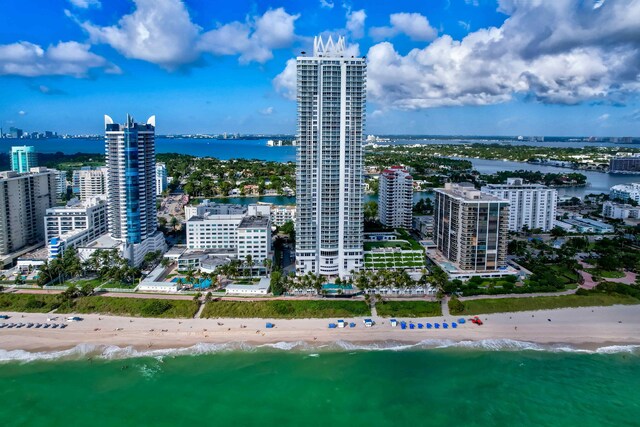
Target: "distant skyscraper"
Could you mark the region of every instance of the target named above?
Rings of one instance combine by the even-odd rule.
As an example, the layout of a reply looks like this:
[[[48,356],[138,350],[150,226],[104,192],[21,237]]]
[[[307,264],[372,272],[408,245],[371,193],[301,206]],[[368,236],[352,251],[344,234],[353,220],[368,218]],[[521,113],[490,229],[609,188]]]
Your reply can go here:
[[[124,125],[115,124],[109,116],[105,116],[105,130],[106,160],[108,171],[107,189],[109,233],[115,239],[125,243],[124,256],[137,265],[146,252],[165,248],[164,237],[157,229],[157,216],[155,186],[155,116],[150,117],[145,124],[136,123],[129,115]]]
[[[33,146],[13,146],[11,150],[11,169],[19,173],[26,173],[30,171],[30,168],[37,166],[37,154]]]
[[[487,194],[475,189],[471,183],[456,184],[446,183],[445,188],[435,189],[434,240],[438,249],[446,258],[462,270],[469,271],[486,271],[495,270],[505,266],[506,258],[508,234],[509,204],[506,200]]]
[[[366,62],[364,58],[355,58],[347,54],[343,37],[338,38],[336,43],[330,38],[324,43],[321,37],[315,37],[313,56],[301,56],[297,58],[297,173],[296,267],[298,275],[311,272],[318,274],[345,277],[353,270],[359,270],[363,264],[363,134],[365,119],[365,101]]]
[[[165,163],[156,163],[156,195],[161,195],[167,188],[167,169]]]
[[[531,230],[539,228],[543,231],[549,231],[554,227],[557,204],[557,190],[548,187],[540,184],[525,184],[522,178],[508,178],[506,184],[489,184],[482,187],[482,191],[507,200],[510,202],[509,211],[509,231],[521,231],[525,226]]]
[[[412,176],[402,166],[395,166],[384,170],[379,177],[379,190],[378,213],[379,219],[382,224],[388,227],[410,229],[412,225],[413,193],[413,183]]]

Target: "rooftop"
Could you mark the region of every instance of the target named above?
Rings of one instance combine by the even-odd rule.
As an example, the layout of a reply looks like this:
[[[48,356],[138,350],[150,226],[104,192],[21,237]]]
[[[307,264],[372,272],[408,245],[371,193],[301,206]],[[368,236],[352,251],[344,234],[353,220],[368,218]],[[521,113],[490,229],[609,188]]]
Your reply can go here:
[[[478,190],[470,183],[445,183],[445,187],[435,189],[435,191],[449,196],[463,202],[473,202],[477,201],[496,202],[501,202],[508,203],[508,201]]]
[[[264,216],[245,216],[242,220],[238,227],[239,228],[265,228],[269,227],[269,218]]]

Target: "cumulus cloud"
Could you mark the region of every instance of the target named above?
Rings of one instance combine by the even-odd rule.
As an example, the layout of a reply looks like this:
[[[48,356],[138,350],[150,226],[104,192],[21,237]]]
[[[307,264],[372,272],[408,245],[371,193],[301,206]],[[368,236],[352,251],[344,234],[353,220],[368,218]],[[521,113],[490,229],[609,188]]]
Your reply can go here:
[[[346,15],[347,20],[346,27],[347,31],[350,33],[352,38],[355,39],[362,38],[364,35],[364,29],[365,21],[367,16],[364,9],[359,10],[355,11],[348,9]]]
[[[73,6],[84,9],[95,6],[96,7],[101,7],[101,2],[98,0],[69,0],[69,1]]]
[[[295,59],[289,59],[287,62],[284,70],[274,78],[273,83],[275,90],[289,100],[296,100],[296,80],[297,76],[296,61]]]
[[[328,0],[320,0],[320,5],[322,8],[326,8],[331,9],[334,7],[334,3],[332,1]]]
[[[238,55],[241,63],[256,62],[263,63],[273,57],[273,50],[290,46],[296,38],[294,24],[300,15],[291,15],[281,8],[266,11],[262,16],[248,16],[245,22],[237,21],[225,24],[219,24],[217,28],[203,33],[201,27],[193,23],[185,5],[181,0],[135,0],[136,9],[130,14],[123,16],[115,26],[99,26],[87,21],[78,23],[90,36],[91,42],[108,44],[125,57],[142,60],[157,64],[166,69],[173,70],[195,62],[206,52],[215,55]]]
[[[369,35],[376,40],[390,39],[400,34],[404,34],[414,41],[428,41],[434,39],[437,35],[437,31],[430,24],[426,17],[418,13],[396,13],[390,15],[390,26],[374,27],[369,30]]]
[[[517,94],[546,103],[573,104],[588,101],[622,103],[629,93],[640,90],[640,0],[605,2],[598,7],[576,0],[559,0],[552,2],[541,0],[499,0],[500,11],[509,15],[501,27],[480,29],[458,41],[445,34],[421,49],[414,49],[404,55],[398,52],[390,42],[383,42],[371,47],[368,54],[368,88],[371,99],[392,108],[415,109],[443,106],[472,105],[485,105],[509,101]]]
[[[243,23],[237,21],[220,26],[215,29],[202,34],[198,44],[198,49],[216,55],[239,55],[240,63],[246,63],[254,61],[262,64],[273,57],[273,50],[290,46],[295,40],[295,22],[300,15],[290,15],[282,7],[274,10],[269,10],[262,15]]]
[[[33,77],[51,75],[86,77],[90,69],[100,68],[109,73],[119,73],[121,69],[110,63],[104,58],[91,52],[89,45],[75,42],[61,42],[56,45],[52,45],[45,49],[38,45],[24,41],[11,44],[0,45],[0,75],[13,75],[27,77]]]
[[[259,113],[263,115],[272,115],[275,111],[274,107],[270,106],[263,109],[259,110]]]
[[[27,114],[28,113],[23,110],[19,110],[21,111],[18,111],[18,114],[21,116],[23,116]]]

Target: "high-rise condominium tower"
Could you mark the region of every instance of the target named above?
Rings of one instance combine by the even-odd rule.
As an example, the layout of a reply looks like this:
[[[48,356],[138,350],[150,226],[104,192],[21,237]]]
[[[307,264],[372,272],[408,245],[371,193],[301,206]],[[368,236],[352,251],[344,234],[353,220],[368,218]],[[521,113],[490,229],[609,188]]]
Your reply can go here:
[[[11,149],[11,167],[13,171],[20,173],[28,173],[30,169],[37,166],[37,154],[33,146],[13,146]]]
[[[411,229],[412,225],[413,193],[413,183],[412,176],[401,166],[394,166],[383,171],[379,177],[379,195],[378,214],[380,222],[387,227]]]
[[[343,36],[334,43],[331,37],[325,42],[319,37],[315,37],[313,55],[297,57],[297,174],[296,267],[298,275],[309,272],[330,276],[348,276],[352,270],[357,270],[363,265],[363,152],[362,147],[365,118],[365,101],[366,63],[364,58],[358,58],[347,54]]]
[[[108,172],[107,187],[109,233],[115,239],[125,243],[125,256],[137,265],[140,257],[149,251],[159,249],[158,244],[164,246],[164,239],[158,238],[155,184],[156,169],[155,154],[155,116],[151,117],[145,124],[135,123],[132,117],[128,116],[125,124],[115,124],[109,116],[105,116],[105,137],[106,159]],[[158,243],[147,242],[152,236]]]
[[[462,270],[479,272],[496,270],[505,266],[508,235],[509,205],[508,201],[477,190],[469,183],[456,184],[446,183],[444,188],[435,190],[434,239],[438,249],[446,258]]]

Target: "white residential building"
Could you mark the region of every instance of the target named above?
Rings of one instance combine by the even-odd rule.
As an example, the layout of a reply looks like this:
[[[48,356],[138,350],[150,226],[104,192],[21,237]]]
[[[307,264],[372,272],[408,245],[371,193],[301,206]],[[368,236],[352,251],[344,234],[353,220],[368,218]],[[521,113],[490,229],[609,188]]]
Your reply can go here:
[[[241,213],[228,215],[224,214],[206,213],[202,215],[192,215],[186,223],[187,249],[192,250],[227,249],[234,250],[238,259],[245,259],[248,254],[255,261],[260,262],[266,258],[271,258],[271,224],[269,214],[269,206],[259,205],[250,205]]]
[[[126,124],[116,124],[109,116],[105,116],[105,137],[106,161],[108,170],[107,189],[109,233],[111,238],[122,243],[122,251],[124,258],[134,265],[140,265],[146,253],[157,250],[166,251],[166,244],[163,233],[158,232],[155,184],[156,169],[155,154],[155,116],[150,117],[144,124],[134,122],[133,118],[127,115]]]
[[[55,205],[57,196],[56,191],[56,179],[55,172],[43,167],[34,167],[27,173],[20,174],[13,171],[0,172],[0,266],[12,263],[15,257],[19,256],[24,248],[29,248],[35,245],[41,245],[45,240],[45,229],[43,220],[47,209]]]
[[[379,183],[378,215],[381,223],[387,227],[411,229],[412,224],[413,194],[413,180],[411,175],[401,166],[395,166],[386,169],[380,174]]]
[[[89,198],[81,202],[76,199],[71,200],[66,206],[47,209],[44,221],[49,253],[49,259],[53,259],[61,255],[66,248],[89,243],[107,232],[108,227],[107,216],[107,206],[105,196]]]
[[[184,209],[185,211],[185,219],[189,219],[194,216],[203,216],[208,214],[215,215],[244,215],[247,211],[247,205],[242,205],[232,204],[216,203],[206,199],[197,205],[185,205]]]
[[[530,229],[534,229],[539,228],[546,232],[554,228],[558,197],[557,190],[538,184],[525,184],[522,178],[508,178],[506,184],[489,184],[482,187],[481,191],[509,201],[509,222],[508,226],[510,231],[521,231],[525,225]]]
[[[81,200],[87,200],[97,196],[106,195],[106,185],[108,170],[107,168],[98,168],[94,170],[82,170],[78,171],[78,182]]]
[[[625,202],[632,200],[640,203],[640,183],[630,183],[628,184],[621,184],[611,187],[610,192],[610,199],[619,199]]]
[[[56,188],[56,192],[58,196],[66,195],[67,191],[67,175],[66,171],[62,171],[56,170],[55,172]]]
[[[271,208],[271,220],[273,225],[280,226],[284,225],[286,222],[290,221],[294,223],[296,222],[296,205],[272,205]]]
[[[168,183],[167,174],[167,168],[165,163],[156,163],[156,195],[161,195],[167,188]]]
[[[636,219],[640,218],[640,206],[633,206],[629,204],[623,204],[610,201],[605,201],[603,204],[602,215],[607,218],[618,219],[627,219],[629,218]]]
[[[315,37],[313,55],[297,57],[297,146],[296,191],[297,195],[296,226],[296,270],[298,274],[313,273],[329,276],[347,276],[363,267],[363,131],[365,122],[366,94],[366,58],[351,56],[345,46],[344,38],[340,36],[335,44],[331,37],[325,42],[321,37]]]

